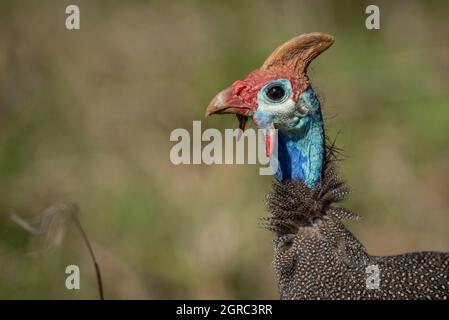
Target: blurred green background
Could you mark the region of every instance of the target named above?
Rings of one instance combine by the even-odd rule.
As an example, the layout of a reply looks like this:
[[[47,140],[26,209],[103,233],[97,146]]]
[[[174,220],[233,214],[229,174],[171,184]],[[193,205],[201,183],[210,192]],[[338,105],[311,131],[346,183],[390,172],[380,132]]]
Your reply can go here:
[[[341,165],[341,173],[353,188],[353,195],[346,205],[365,218],[348,226],[373,254],[386,255],[415,250],[449,250],[449,30],[447,1],[169,1],[0,1],[0,299],[32,298],[97,299],[95,275],[87,251],[73,226],[69,228],[61,245],[36,256],[28,254],[40,248],[39,237],[31,237],[8,217],[12,212],[32,218],[54,203],[62,201],[76,202],[81,208],[81,220],[92,242],[102,269],[106,297],[111,299],[200,298],[278,298],[272,267],[272,234],[257,226],[258,218],[266,215],[263,200],[273,178],[258,176],[258,165],[220,166],[193,165],[176,167],[169,162],[170,132],[176,128],[192,129],[192,120],[203,120],[204,108],[218,91],[258,67],[276,46],[300,33],[315,31],[328,32],[336,37],[336,44],[316,60],[309,71],[312,82],[322,101],[329,137],[338,136],[337,145],[345,150],[346,159]],[[81,31],[65,30],[65,6],[77,3],[81,10]],[[365,7],[369,4],[380,5],[382,30],[370,31],[365,28]],[[81,290],[65,290],[65,266],[75,264],[81,268]],[[210,118],[202,123],[203,128],[236,128],[236,119],[230,116]]]

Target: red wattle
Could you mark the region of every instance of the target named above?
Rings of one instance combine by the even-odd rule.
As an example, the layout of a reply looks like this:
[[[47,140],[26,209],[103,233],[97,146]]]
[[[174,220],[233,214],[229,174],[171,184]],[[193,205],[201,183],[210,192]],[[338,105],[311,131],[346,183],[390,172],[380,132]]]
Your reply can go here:
[[[271,144],[271,138],[270,134],[266,134],[265,137],[266,153],[266,155],[269,159],[271,156],[272,151]]]

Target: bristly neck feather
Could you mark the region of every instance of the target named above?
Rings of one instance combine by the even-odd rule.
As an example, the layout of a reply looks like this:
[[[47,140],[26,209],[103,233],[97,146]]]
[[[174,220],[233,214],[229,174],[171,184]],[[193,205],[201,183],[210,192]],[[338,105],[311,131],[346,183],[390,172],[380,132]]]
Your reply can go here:
[[[302,180],[311,189],[319,188],[322,181],[322,171],[324,163],[325,153],[325,142],[324,127],[320,105],[320,103],[312,88],[307,89],[300,97],[305,105],[313,110],[306,116],[300,119],[293,129],[285,130],[279,130],[278,139],[278,153],[279,165],[276,173],[276,177],[279,181],[290,180]]]

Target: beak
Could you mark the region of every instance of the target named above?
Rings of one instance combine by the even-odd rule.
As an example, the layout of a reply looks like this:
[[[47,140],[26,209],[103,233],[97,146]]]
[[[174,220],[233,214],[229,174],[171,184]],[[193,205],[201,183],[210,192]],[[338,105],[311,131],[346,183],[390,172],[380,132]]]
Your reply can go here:
[[[240,131],[237,141],[239,140],[248,120],[249,116],[253,116],[254,110],[253,108],[232,95],[232,87],[228,87],[217,94],[211,101],[206,110],[205,116],[207,117],[214,114],[235,114],[239,122],[239,128],[243,131]],[[269,158],[273,154],[275,146],[276,131],[272,122],[270,121],[262,126],[265,132],[266,156]]]
[[[252,108],[241,101],[237,98],[232,96],[232,87],[228,87],[217,94],[212,100],[208,106],[206,110],[205,116],[207,117],[214,114],[234,114],[248,117],[252,115]]]
[[[242,131],[244,130],[249,116],[252,116],[253,111],[251,107],[240,101],[239,99],[232,96],[232,87],[228,87],[217,94],[212,100],[208,106],[206,110],[205,116],[207,117],[214,114],[235,114],[239,122],[239,127]]]

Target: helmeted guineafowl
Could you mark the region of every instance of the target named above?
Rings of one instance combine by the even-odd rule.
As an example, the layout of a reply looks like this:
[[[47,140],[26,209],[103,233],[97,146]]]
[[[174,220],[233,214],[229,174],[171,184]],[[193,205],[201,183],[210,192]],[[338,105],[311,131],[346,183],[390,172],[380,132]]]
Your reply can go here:
[[[449,253],[429,252],[420,252],[380,257],[369,255],[362,244],[348,231],[341,221],[358,217],[350,211],[333,205],[349,196],[349,190],[337,175],[333,147],[326,145],[323,120],[320,103],[309,81],[306,70],[310,62],[334,43],[334,37],[321,33],[311,33],[298,36],[278,47],[267,59],[260,69],[253,71],[243,80],[238,80],[217,95],[207,108],[206,115],[228,113],[237,114],[242,129],[248,118],[252,119],[257,128],[265,130],[267,156],[277,156],[276,178],[271,192],[267,197],[267,206],[271,216],[263,220],[263,224],[275,234],[275,254],[273,263],[282,299],[447,299],[449,295]]]

